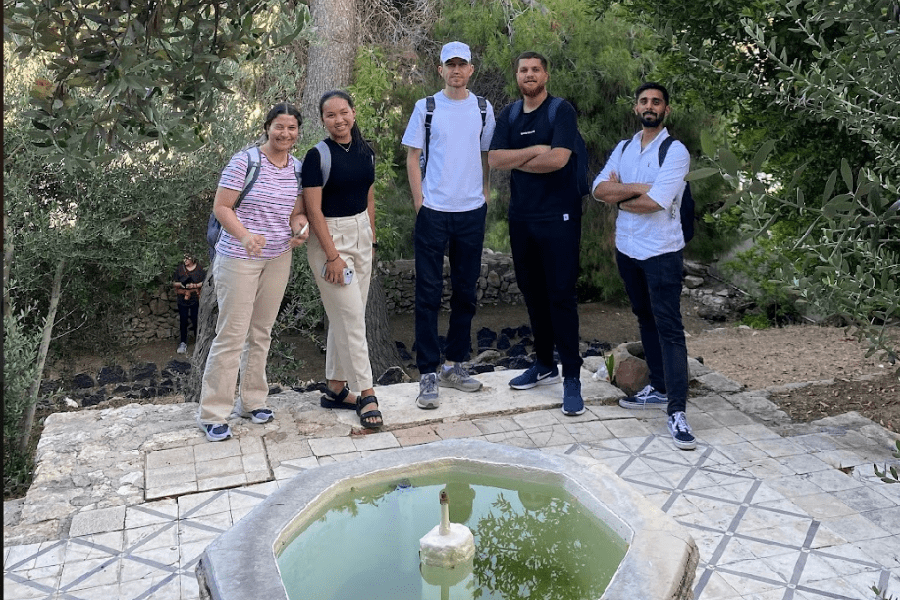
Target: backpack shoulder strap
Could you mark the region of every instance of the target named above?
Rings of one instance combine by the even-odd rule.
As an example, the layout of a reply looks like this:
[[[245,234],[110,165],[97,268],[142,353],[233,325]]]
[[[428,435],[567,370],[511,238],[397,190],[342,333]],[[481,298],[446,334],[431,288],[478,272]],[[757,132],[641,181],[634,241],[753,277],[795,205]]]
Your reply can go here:
[[[662,166],[668,151],[670,147],[675,140],[670,134],[666,139],[662,141],[659,147],[658,152],[658,160],[659,166]]]
[[[487,106],[487,101],[485,97],[481,96],[476,96],[481,116],[482,124],[482,133],[486,124]]]
[[[563,99],[560,97],[552,97],[548,110],[548,119],[551,124],[554,122],[559,106],[562,104]]]
[[[423,154],[427,162],[428,151],[430,143],[430,138],[432,121],[436,103],[435,102],[435,96],[428,96],[425,100],[426,113],[425,114],[425,141]]]
[[[631,142],[633,138],[630,138],[623,140],[624,144],[622,146],[622,152],[623,154],[625,150]]]
[[[302,169],[302,160],[292,155],[290,156],[293,161],[294,169],[294,173],[298,183],[298,189],[303,186],[301,185]]]
[[[323,140],[314,145],[319,154],[320,158],[320,164],[323,181],[323,188],[329,179],[331,166],[331,154],[330,149],[325,140]]]
[[[232,209],[237,209],[240,204],[252,188],[259,175],[261,159],[259,146],[252,146],[245,151],[247,158],[247,171],[244,184],[242,191]]]
[[[523,100],[519,99],[514,102],[511,106],[509,114],[509,122],[512,123],[518,118],[522,111],[523,107]]]

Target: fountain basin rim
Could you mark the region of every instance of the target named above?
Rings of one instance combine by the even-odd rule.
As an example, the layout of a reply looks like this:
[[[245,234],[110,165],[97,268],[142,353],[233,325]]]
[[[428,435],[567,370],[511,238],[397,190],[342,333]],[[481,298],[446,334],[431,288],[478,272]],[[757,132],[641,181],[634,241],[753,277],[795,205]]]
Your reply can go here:
[[[201,556],[197,569],[202,598],[218,600],[288,600],[281,578],[276,557],[310,517],[340,494],[355,486],[370,486],[427,472],[451,470],[490,475],[527,477],[527,481],[558,485],[606,523],[630,546],[601,600],[643,597],[663,600],[689,598],[698,558],[697,547],[687,530],[654,506],[602,463],[590,458],[548,453],[476,440],[443,441],[409,448],[380,452],[358,460],[333,463],[299,473],[208,546]]]

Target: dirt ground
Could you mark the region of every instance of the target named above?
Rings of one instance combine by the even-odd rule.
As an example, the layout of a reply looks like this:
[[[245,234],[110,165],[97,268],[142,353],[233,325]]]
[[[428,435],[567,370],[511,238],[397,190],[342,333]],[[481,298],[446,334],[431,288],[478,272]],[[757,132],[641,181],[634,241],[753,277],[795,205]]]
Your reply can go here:
[[[761,330],[738,328],[735,323],[712,323],[696,316],[696,306],[686,298],[683,310],[689,356],[702,358],[707,366],[753,390],[788,384],[834,379],[832,384],[811,386],[773,394],[772,399],[797,421],[806,421],[854,410],[896,432],[900,432],[900,382],[896,374],[897,368],[874,356],[865,358],[866,349],[842,329],[807,325]],[[579,311],[582,340],[606,342],[613,345],[640,339],[636,321],[629,308],[597,303],[580,305]],[[104,364],[128,365],[137,362],[153,362],[161,366],[173,359],[185,357],[175,353],[177,340],[147,344],[112,356],[79,356],[53,365],[52,374],[94,371]],[[496,331],[529,323],[525,306],[484,306],[479,308],[473,323],[473,335],[483,326]],[[324,373],[324,355],[314,343],[304,338],[295,338],[296,355],[303,363],[296,373],[296,381],[322,380]],[[394,316],[391,323],[393,337],[411,350],[414,336],[413,314]],[[448,315],[441,313],[440,332],[446,333]],[[177,397],[152,400],[157,403],[177,401]]]

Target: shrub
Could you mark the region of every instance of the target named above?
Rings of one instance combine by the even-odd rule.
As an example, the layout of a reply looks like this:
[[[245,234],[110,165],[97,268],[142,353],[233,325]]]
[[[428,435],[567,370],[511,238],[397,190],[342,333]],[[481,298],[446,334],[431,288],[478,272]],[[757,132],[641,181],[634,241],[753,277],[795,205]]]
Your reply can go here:
[[[10,310],[11,314],[4,317],[4,359],[3,412],[4,460],[3,466],[4,478],[4,497],[20,495],[30,480],[31,458],[28,453],[23,454],[18,449],[18,441],[28,433],[21,430],[23,416],[33,400],[29,397],[29,389],[34,380],[41,331],[29,331],[25,324],[25,310],[15,314]]]

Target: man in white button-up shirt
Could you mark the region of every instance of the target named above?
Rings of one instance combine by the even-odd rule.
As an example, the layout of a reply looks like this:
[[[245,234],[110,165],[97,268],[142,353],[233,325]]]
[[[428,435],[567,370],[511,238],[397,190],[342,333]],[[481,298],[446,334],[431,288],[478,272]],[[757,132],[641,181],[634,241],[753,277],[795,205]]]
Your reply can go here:
[[[676,447],[686,450],[696,448],[696,442],[685,417],[688,382],[687,354],[680,307],[682,283],[684,239],[679,210],[690,162],[689,152],[679,141],[672,142],[661,165],[659,147],[669,135],[663,123],[670,111],[668,91],[659,83],[647,82],[637,89],[634,111],[640,120],[643,130],[618,145],[594,183],[593,195],[600,201],[619,206],[616,227],[617,264],[640,327],[642,344],[650,373],[650,384],[634,396],[623,398],[618,403],[625,408],[642,408],[655,406],[667,409],[669,429]]]

